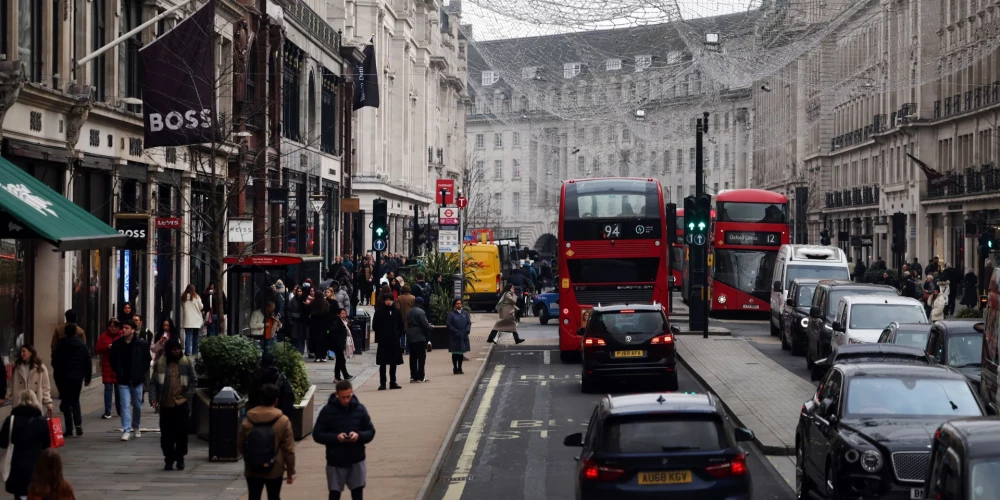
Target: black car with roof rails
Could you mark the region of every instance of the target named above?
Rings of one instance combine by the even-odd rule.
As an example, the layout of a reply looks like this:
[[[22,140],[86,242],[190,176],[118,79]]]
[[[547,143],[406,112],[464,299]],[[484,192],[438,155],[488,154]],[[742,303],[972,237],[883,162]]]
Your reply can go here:
[[[942,425],[936,432],[931,450],[929,475],[925,485],[924,498],[934,499],[992,500],[1000,497],[1000,419],[985,417],[975,417],[951,420]]]
[[[852,364],[835,364],[823,378],[814,396],[803,404],[796,432],[796,491],[799,498],[811,498],[814,494],[831,499],[854,498],[889,500],[922,499],[934,433],[941,424],[955,418],[983,416],[984,410],[968,381],[954,369],[938,365],[872,363]]]
[[[883,331],[878,339],[878,343],[901,345],[918,348],[922,350],[926,348],[927,342],[931,328],[931,324],[927,323],[909,323],[891,322]]]
[[[932,358],[921,348],[891,344],[866,343],[836,346],[828,357],[815,363],[811,373],[812,381],[821,380],[830,367],[839,364],[856,363],[899,363],[903,364],[912,363],[920,365],[931,365],[935,364]]]
[[[569,435],[564,440],[565,445],[582,447],[576,471],[576,499],[654,499],[669,498],[674,500],[715,499],[746,500],[751,496],[751,480],[745,455],[737,442],[753,440],[753,433],[747,429],[735,427],[717,399],[710,394],[682,393],[648,393],[635,395],[604,397],[593,411],[586,432]]]
[[[791,354],[798,356],[805,353],[807,346],[807,333],[809,321],[809,313],[815,289],[821,280],[816,279],[798,278],[791,281],[788,288],[788,292],[785,304],[783,304],[781,314],[781,330],[780,337],[782,350],[791,350]]]
[[[981,380],[981,358],[984,334],[984,322],[980,320],[946,320],[934,322],[931,327],[926,347],[927,354],[937,363],[951,367],[957,370],[967,377],[978,394]]]
[[[630,379],[637,381],[649,380],[661,383],[665,390],[675,391],[678,387],[676,367],[675,333],[677,329],[671,329],[661,304],[645,305],[619,305],[594,307],[587,325],[580,329],[581,340],[582,392],[594,392],[600,382]]]
[[[812,369],[815,362],[826,357],[830,352],[833,331],[832,327],[836,317],[838,304],[843,297],[854,295],[866,295],[875,294],[893,296],[899,296],[898,290],[888,285],[865,284],[842,280],[822,280],[817,285],[813,295],[813,299],[809,313],[810,318],[807,330],[807,339],[806,360],[807,368]]]

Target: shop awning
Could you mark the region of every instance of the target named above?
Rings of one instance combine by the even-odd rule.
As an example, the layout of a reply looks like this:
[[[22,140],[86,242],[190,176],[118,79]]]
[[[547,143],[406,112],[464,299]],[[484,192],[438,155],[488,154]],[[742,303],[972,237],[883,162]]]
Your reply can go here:
[[[70,251],[123,246],[127,237],[7,160],[0,157],[0,237],[30,239],[36,238],[48,241],[56,247],[56,251]]]

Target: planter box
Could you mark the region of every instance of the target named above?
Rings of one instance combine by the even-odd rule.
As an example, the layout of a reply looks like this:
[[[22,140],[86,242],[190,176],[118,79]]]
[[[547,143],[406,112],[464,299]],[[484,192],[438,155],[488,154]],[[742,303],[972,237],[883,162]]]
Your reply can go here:
[[[294,438],[297,442],[312,433],[315,419],[314,417],[315,409],[315,399],[316,385],[311,385],[303,400],[296,404],[294,414],[291,418],[293,429]]]
[[[447,326],[439,326],[431,325],[431,342],[434,348],[447,350],[449,345],[450,337]]]
[[[206,388],[197,388],[195,392],[195,396],[192,407],[191,428],[198,438],[208,442],[209,436],[209,411],[211,407],[211,400],[214,395]]]

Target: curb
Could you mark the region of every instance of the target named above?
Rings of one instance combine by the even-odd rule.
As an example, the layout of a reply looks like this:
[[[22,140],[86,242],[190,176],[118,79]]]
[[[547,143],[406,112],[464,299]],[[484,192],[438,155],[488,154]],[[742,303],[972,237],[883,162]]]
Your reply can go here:
[[[480,384],[495,348],[497,344],[491,344],[488,351],[465,396],[455,416],[437,453],[429,471],[416,495],[415,500],[425,500],[429,498],[437,478],[444,466],[445,458],[448,452],[477,389]]]
[[[713,391],[710,385],[697,371],[693,369],[689,363],[678,353],[677,358],[685,367],[697,381],[709,391],[713,393],[718,401],[720,401],[727,412],[741,427],[747,427],[742,420],[718,394]],[[786,446],[774,446],[766,445],[760,441],[755,433],[753,442],[764,455],[779,456],[795,456],[795,448]]]

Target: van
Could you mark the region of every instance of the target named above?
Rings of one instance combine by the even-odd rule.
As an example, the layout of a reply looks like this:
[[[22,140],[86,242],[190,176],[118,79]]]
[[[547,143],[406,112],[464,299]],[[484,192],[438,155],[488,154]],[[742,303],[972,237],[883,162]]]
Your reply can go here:
[[[471,266],[466,266],[465,272],[469,277],[464,296],[468,306],[472,309],[480,309],[491,310],[497,303],[503,282],[503,267],[498,246],[493,244],[474,244],[464,244],[464,253],[466,262],[472,262]]]
[[[908,324],[929,324],[925,309],[919,301],[909,297],[869,295],[852,295],[841,298],[832,327],[831,348],[840,346],[864,343],[876,343],[884,329],[894,322]]]
[[[829,279],[850,280],[850,274],[846,255],[840,248],[827,246],[783,244],[780,248],[775,262],[770,299],[770,332],[772,336],[779,336],[781,329],[781,312],[787,298],[787,291],[792,280],[799,278],[814,279]]]
[[[988,298],[984,316],[984,336],[982,344],[980,396],[989,413],[996,414],[998,410],[998,334],[1000,332],[1000,267],[994,269],[988,284]]]

